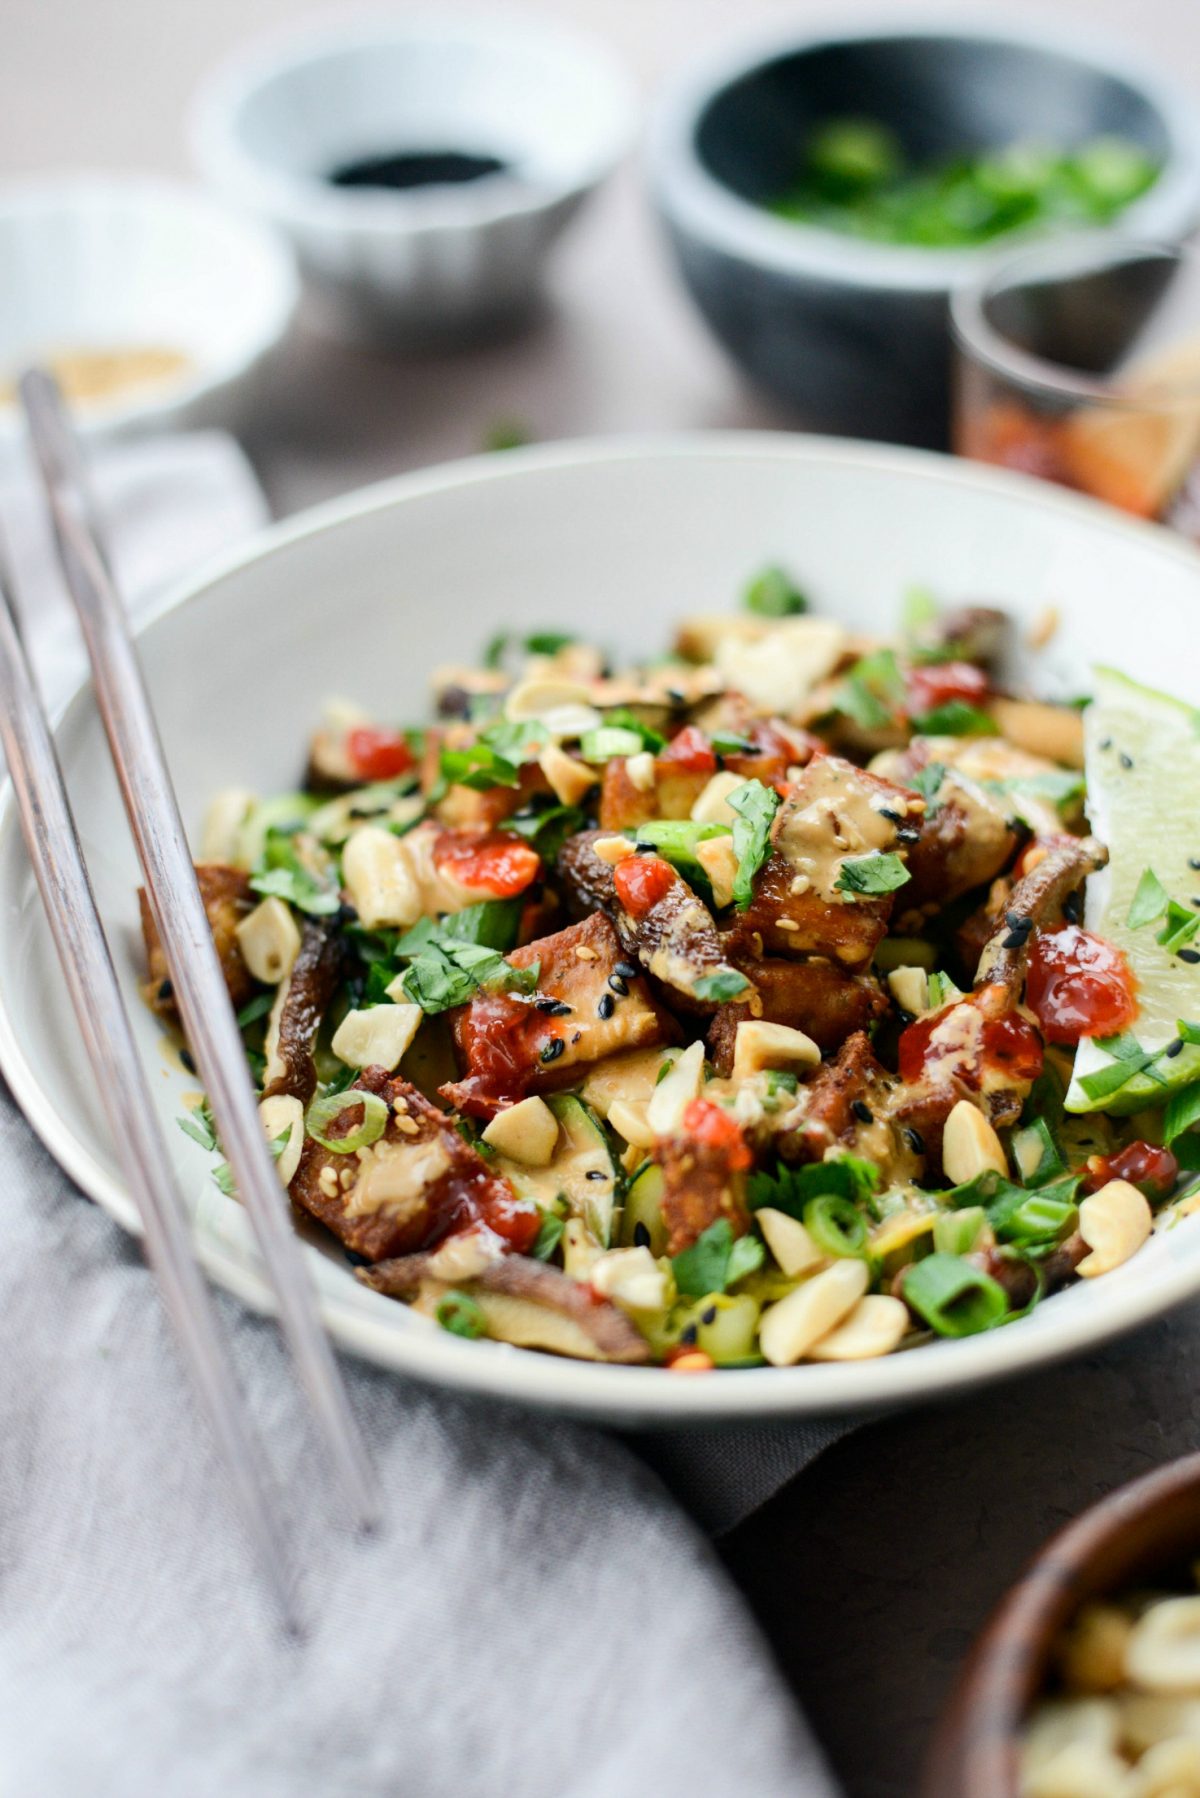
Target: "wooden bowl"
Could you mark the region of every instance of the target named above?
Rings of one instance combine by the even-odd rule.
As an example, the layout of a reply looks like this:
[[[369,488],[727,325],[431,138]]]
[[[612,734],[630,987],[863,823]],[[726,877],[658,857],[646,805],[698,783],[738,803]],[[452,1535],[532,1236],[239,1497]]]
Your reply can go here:
[[[1051,1647],[1060,1630],[1084,1601],[1143,1582],[1200,1549],[1200,1453],[1172,1463],[1112,1493],[1061,1530],[1042,1548],[991,1618],[968,1659],[937,1732],[922,1787],[923,1798],[1018,1798],[1020,1736],[1026,1715],[1045,1678]]]

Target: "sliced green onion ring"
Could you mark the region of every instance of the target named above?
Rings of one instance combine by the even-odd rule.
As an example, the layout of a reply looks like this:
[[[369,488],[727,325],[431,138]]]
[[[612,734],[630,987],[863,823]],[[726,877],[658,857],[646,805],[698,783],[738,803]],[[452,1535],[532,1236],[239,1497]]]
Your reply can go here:
[[[963,1337],[991,1329],[1004,1320],[1008,1310],[1008,1299],[1003,1287],[992,1277],[956,1255],[937,1252],[911,1265],[903,1277],[903,1296],[911,1308],[939,1335],[952,1338]]]
[[[309,1108],[305,1120],[307,1135],[333,1153],[348,1154],[369,1146],[378,1140],[387,1128],[389,1113],[388,1105],[379,1095],[368,1091],[350,1089],[315,1100]],[[344,1134],[328,1135],[329,1126],[346,1110],[361,1107],[363,1114],[361,1123]]]
[[[867,1245],[867,1224],[853,1203],[843,1196],[831,1192],[815,1195],[803,1208],[803,1224],[822,1253],[838,1257],[862,1257]]]
[[[443,1295],[437,1306],[435,1314],[437,1323],[448,1332],[467,1339],[476,1339],[486,1333],[486,1321],[482,1309],[470,1294],[456,1289],[452,1289]]]

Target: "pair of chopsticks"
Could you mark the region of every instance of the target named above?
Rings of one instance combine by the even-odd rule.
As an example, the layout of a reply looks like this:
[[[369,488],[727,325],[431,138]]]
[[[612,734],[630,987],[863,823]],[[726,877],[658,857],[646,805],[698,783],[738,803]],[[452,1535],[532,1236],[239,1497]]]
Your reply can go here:
[[[20,395],[53,524],[59,559],[85,638],[101,715],[187,1038],[204,1083],[221,1145],[253,1226],[281,1325],[324,1442],[356,1524],[369,1528],[379,1514],[373,1472],[351,1413],[257,1111],[241,1037],[215,949],[137,653],[103,550],[79,448],[54,380],[39,370],[22,377]],[[51,735],[22,645],[15,596],[0,564],[0,732],[27,845],[83,1040],[107,1110],[115,1145],[142,1222],[146,1252],[261,1566],[289,1627],[297,1628],[291,1573],[250,1422],[219,1332],[215,1308],[194,1256],[190,1228],[93,894]]]

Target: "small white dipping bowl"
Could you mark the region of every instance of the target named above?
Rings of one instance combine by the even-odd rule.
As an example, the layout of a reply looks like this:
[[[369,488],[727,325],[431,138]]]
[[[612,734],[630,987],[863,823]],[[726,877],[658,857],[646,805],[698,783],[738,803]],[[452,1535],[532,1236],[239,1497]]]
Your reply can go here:
[[[202,172],[226,195],[287,231],[315,290],[350,327],[416,337],[460,335],[521,311],[538,289],[547,249],[585,198],[623,154],[632,136],[633,106],[625,77],[601,45],[548,21],[506,12],[444,10],[371,14],[261,43],[215,72],[201,87],[192,112],[192,150]],[[367,157],[450,150],[497,158],[505,170],[463,183],[396,189],[334,186],[330,173]]]
[[[122,434],[136,429],[242,422],[251,407],[256,374],[267,352],[285,335],[300,289],[288,247],[262,225],[239,217],[193,187],[152,177],[80,175],[6,183],[0,189],[0,380],[7,384],[27,365],[62,352],[154,348],[179,351],[187,360],[180,373],[77,405],[77,422],[90,435]],[[0,402],[0,452],[20,441],[24,430],[17,406]]]

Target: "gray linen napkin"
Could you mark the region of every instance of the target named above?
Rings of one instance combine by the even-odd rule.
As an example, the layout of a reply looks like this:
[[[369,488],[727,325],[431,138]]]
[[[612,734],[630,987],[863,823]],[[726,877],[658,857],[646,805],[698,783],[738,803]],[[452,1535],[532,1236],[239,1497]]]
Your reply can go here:
[[[279,1480],[281,1515],[303,1572],[304,1643],[282,1642],[267,1615],[138,1251],[98,1210],[81,1203],[3,1095],[0,1105],[4,1259],[0,1260],[0,1442],[0,1794],[237,1795],[494,1793],[592,1798],[731,1779],[744,1792],[831,1794],[828,1774],[742,1605],[703,1542],[650,1473],[620,1443],[597,1432],[431,1393],[358,1365],[345,1371],[388,1496],[386,1527],[376,1540],[354,1542],[338,1524],[274,1330],[222,1300],[241,1376]],[[257,523],[261,502],[246,465],[228,440],[211,437],[110,452],[96,473],[115,558],[137,612],[185,563],[215,548],[201,520],[219,517],[228,543]],[[638,1439],[635,1444],[709,1529],[729,1528],[839,1433],[810,1426]],[[23,589],[38,596],[29,631],[48,692],[58,695],[80,665],[69,617],[21,493],[0,492]]]

